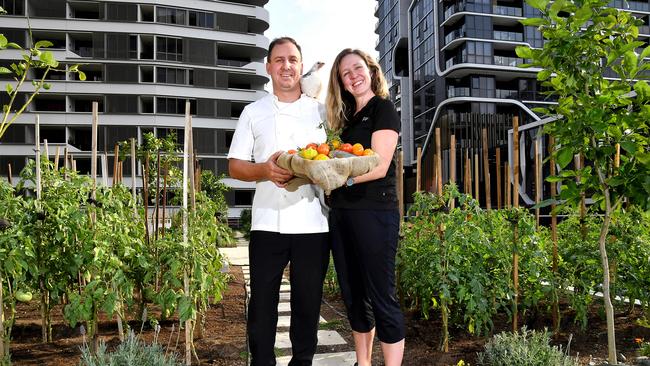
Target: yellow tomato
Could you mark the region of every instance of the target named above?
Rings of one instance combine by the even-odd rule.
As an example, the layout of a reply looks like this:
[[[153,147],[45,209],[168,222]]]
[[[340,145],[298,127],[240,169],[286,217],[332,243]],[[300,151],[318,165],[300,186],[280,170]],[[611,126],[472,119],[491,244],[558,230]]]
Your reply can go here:
[[[327,155],[323,154],[319,154],[315,156],[313,160],[329,160],[329,157]]]
[[[352,153],[355,155],[359,156],[363,155],[364,149],[363,145],[359,143],[355,143],[352,147]]]
[[[363,151],[363,156],[369,156],[374,155],[374,151],[372,149],[368,148]]]
[[[315,148],[310,147],[309,148],[303,149],[300,153],[301,157],[306,158],[304,159],[310,160],[314,159],[318,154],[318,153]]]
[[[332,150],[334,150],[338,149],[341,144],[341,141],[338,139],[333,139],[331,142]]]

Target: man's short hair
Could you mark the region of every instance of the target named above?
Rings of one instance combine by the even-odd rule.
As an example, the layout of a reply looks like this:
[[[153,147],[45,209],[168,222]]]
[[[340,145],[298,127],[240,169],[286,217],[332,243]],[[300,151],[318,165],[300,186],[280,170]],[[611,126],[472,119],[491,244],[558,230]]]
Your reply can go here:
[[[299,53],[302,60],[302,53],[300,45],[296,42],[293,38],[284,36],[286,37],[279,37],[274,39],[270,44],[268,50],[267,58],[267,62],[270,62],[270,58],[273,48],[277,45],[279,45],[287,43],[291,43],[296,46],[299,52]]]

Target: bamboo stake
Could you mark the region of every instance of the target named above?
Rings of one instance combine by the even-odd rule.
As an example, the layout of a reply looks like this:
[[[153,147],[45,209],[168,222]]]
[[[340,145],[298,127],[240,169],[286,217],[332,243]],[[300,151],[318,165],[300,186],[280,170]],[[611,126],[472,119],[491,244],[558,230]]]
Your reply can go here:
[[[518,309],[519,287],[518,269],[519,261],[517,245],[518,239],[518,225],[516,222],[513,229],[513,285],[514,289],[513,310],[513,331],[518,331]],[[519,206],[519,123],[518,118],[516,115],[513,119],[513,148],[514,154],[513,158],[514,162],[513,173],[513,207],[518,208]]]
[[[500,148],[496,147],[495,153],[496,165],[495,163],[496,169],[496,180],[497,190],[496,188],[497,194],[497,209],[501,209],[502,205],[502,193],[501,170],[501,155]]]
[[[8,163],[8,175],[7,177],[9,185],[13,185],[12,178],[12,168],[11,163]],[[1,305],[1,301],[0,303]]]
[[[70,157],[71,159],[71,163],[72,171],[76,173],[77,173],[77,168],[76,161],[73,156],[72,153]]]
[[[440,128],[435,128],[436,148],[436,172],[437,180],[436,182],[438,194],[442,195],[443,188],[442,177],[442,160],[441,145],[442,141],[441,139]]]
[[[64,179],[67,180],[68,174],[69,165],[68,158],[69,158],[68,149],[67,147],[64,147],[64,159],[63,163],[64,171]]]
[[[113,177],[112,186],[114,187],[118,182],[118,168],[119,162],[118,164],[119,158],[119,145],[116,143],[114,146],[114,158],[113,173]]]
[[[541,197],[541,186],[539,170],[540,169],[539,142],[539,133],[534,140],[534,153],[535,155],[534,159],[534,163],[535,195],[535,205],[539,204]],[[539,207],[535,208],[535,213],[536,229],[539,230],[540,218],[540,211]]]
[[[450,161],[449,169],[450,181],[454,183],[456,183],[456,142],[455,135],[452,134],[450,137],[450,154],[449,163]]]
[[[143,170],[143,174],[142,178],[143,184],[143,190],[144,212],[145,238],[147,244],[150,244],[150,240],[148,218],[148,192],[149,162],[149,158],[148,153],[145,153],[145,160]]]
[[[555,211],[556,206],[554,202],[551,206],[551,235],[553,248],[552,269],[554,276],[557,276],[558,270],[559,255],[558,250],[557,223],[557,214]],[[555,334],[558,334],[559,330],[559,302],[557,296],[554,297],[552,307],[552,315],[553,329]],[[550,165],[550,175],[552,176],[556,175],[556,170],[555,161],[552,154],[554,147],[554,136],[549,136],[549,153],[551,154]],[[550,182],[550,194],[552,199],[555,199],[557,192],[557,187],[555,182]]]
[[[479,184],[479,158],[478,153],[474,153],[474,188],[475,196],[474,198],[478,201],[480,201]]]
[[[431,172],[431,182],[427,181],[427,183],[425,186],[425,191],[437,192],[437,176],[436,178],[437,170],[437,166],[436,164],[437,160],[437,156],[434,151],[432,158],[431,163],[432,174]]]
[[[505,207],[510,209],[511,205],[511,196],[512,192],[511,188],[512,188],[510,180],[510,165],[508,161],[506,161],[504,165],[504,170],[505,182],[506,182],[504,186],[505,188]]]
[[[185,135],[184,141],[183,160],[182,202],[183,206],[183,213],[182,222],[183,232],[182,236],[184,247],[187,248],[188,238],[188,215],[187,211],[188,205],[188,193],[187,189],[188,181],[188,166],[190,135],[190,103],[186,101],[185,116],[185,127],[184,131]],[[185,361],[187,366],[191,365],[191,350],[192,340],[191,329],[192,327],[190,318],[185,321]],[[190,295],[188,270],[187,265],[184,270],[184,296],[189,297]]]
[[[56,146],[54,161],[54,170],[57,171],[58,171],[59,165],[60,151],[60,147],[58,146]]]
[[[422,154],[422,148],[418,146],[417,150],[416,161],[416,192],[420,192],[421,190],[421,170],[422,166],[421,162]]]
[[[403,170],[403,151],[399,150],[397,157],[397,165],[396,169],[397,187],[398,201],[400,217],[400,224],[403,220],[404,214],[404,201],[403,197],[404,193],[404,185],[403,181],[404,177]]]
[[[194,166],[195,168],[194,162],[195,156],[193,144],[193,134],[192,121],[192,117],[190,114],[188,123],[189,127],[189,158],[188,162],[189,166],[188,167],[188,171],[190,182],[190,188],[189,192],[190,196],[190,202],[192,211],[196,210],[195,209],[196,203],[196,197],[195,186],[196,184],[194,172]]]
[[[155,206],[155,210],[154,233],[154,240],[158,241],[158,236],[159,224],[160,214],[159,210],[160,208],[159,204],[160,200],[160,186],[161,164],[161,152],[162,151],[158,150],[157,155],[157,171],[156,184],[155,201],[156,199]]]
[[[470,150],[466,149],[465,154],[465,182],[464,187],[465,193],[471,196],[472,195],[471,186],[471,160],[469,155],[469,151]]]
[[[490,175],[489,169],[488,150],[488,146],[487,129],[483,128],[482,131],[483,168],[484,172],[485,188],[485,198],[487,211],[491,209],[491,198]]]
[[[47,139],[45,139],[43,140],[44,148],[44,156],[46,161],[49,161],[49,147]]]
[[[108,175],[107,171],[108,167],[107,155],[108,154],[104,153],[101,155],[101,159],[102,179],[102,183],[104,187],[108,187]]]
[[[40,143],[40,116],[36,114],[35,129],[35,145],[36,151],[35,149],[36,179],[36,191],[37,199],[41,199],[41,165],[40,161],[41,157]]]
[[[134,208],[134,213],[137,213],[137,209],[136,188],[136,162],[137,158],[136,155],[136,145],[135,138],[131,138],[131,156],[132,184],[132,196]]]
[[[97,183],[96,185],[97,173],[97,148],[98,126],[98,104],[95,100],[92,103],[92,122],[91,137],[92,141],[91,160],[91,176],[92,182],[91,197],[93,200],[96,199],[96,191]]]

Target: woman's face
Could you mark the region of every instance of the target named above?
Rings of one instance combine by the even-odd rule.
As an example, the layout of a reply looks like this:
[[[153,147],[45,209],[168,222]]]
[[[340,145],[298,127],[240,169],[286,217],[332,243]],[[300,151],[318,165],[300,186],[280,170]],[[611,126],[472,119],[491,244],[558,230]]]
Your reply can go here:
[[[339,76],[342,82],[344,89],[351,93],[355,98],[364,96],[369,93],[373,93],[371,87],[371,77],[369,68],[363,59],[358,55],[354,53],[350,53],[342,58],[339,65]]]

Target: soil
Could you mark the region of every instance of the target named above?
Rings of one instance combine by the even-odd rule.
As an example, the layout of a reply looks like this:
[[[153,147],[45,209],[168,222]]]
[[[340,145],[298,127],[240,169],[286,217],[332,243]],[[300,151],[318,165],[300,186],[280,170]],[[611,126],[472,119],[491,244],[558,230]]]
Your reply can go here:
[[[245,305],[245,291],[241,267],[231,266],[233,277],[222,302],[208,310],[203,338],[195,340],[195,346],[202,365],[233,366],[245,366],[247,357]],[[42,344],[40,340],[40,314],[37,303],[32,303],[19,306],[17,323],[14,329],[11,350],[14,365],[46,365],[57,366],[78,364],[84,339],[80,334],[78,325],[74,330],[63,323],[61,306],[53,309],[53,342]],[[415,312],[407,312],[405,316],[407,328],[405,356],[403,366],[442,366],[455,365],[461,360],[474,365],[477,353],[481,351],[488,337],[473,336],[461,329],[450,329],[450,352],[445,353],[438,350],[441,338],[441,324],[434,312],[428,321]],[[588,328],[583,331],[573,324],[573,315],[563,305],[562,332],[553,339],[554,344],[567,348],[568,340],[571,335],[570,354],[574,356],[578,355],[582,364],[586,365],[593,360],[604,360],[607,355],[606,321],[599,305],[591,308]],[[317,353],[353,351],[353,341],[341,299],[336,295],[326,295],[321,308],[321,314],[328,321],[320,328],[336,330],[349,344],[340,346],[319,346]],[[636,320],[642,316],[638,309],[629,314],[626,309],[617,309],[617,350],[629,359],[634,357],[636,349],[634,338],[650,339],[650,329],[637,325]],[[176,347],[178,319],[171,319],[160,324],[162,328],[157,340],[172,352],[184,353],[184,337],[182,333]],[[105,319],[100,324],[100,337],[111,349],[119,344],[115,322]],[[530,329],[542,329],[551,325],[550,317],[529,315],[520,321]],[[510,330],[510,320],[506,316],[494,320],[494,333]],[[154,342],[155,331],[146,323],[143,332],[137,332],[146,343]],[[380,346],[376,340],[373,355],[373,366],[383,366]],[[135,321],[130,323],[132,329],[140,330],[141,324]]]

